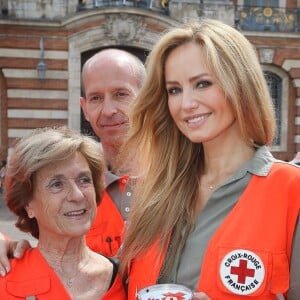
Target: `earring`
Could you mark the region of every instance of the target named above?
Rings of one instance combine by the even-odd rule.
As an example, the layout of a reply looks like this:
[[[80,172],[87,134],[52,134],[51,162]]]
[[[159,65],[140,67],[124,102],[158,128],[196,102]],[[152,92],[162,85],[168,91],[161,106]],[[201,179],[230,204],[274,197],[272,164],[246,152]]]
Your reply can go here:
[[[35,217],[34,216],[33,212],[31,211],[28,212],[28,217],[31,218]]]

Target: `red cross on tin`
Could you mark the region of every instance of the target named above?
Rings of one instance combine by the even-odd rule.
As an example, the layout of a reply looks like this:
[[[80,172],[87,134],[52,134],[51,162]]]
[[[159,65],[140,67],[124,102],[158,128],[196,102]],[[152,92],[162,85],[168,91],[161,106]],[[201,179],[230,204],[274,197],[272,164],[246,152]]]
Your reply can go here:
[[[170,292],[165,294],[162,296],[166,296],[161,299],[163,300],[184,300],[184,296],[185,294],[180,292],[176,293],[174,293]]]

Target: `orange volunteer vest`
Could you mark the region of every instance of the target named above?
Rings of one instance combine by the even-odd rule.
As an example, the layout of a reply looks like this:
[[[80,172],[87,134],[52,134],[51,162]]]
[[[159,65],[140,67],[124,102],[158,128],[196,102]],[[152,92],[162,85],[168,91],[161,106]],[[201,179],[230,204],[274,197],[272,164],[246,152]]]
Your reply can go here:
[[[300,173],[298,168],[282,163],[274,163],[268,176],[266,177],[253,176],[248,186],[235,206],[212,237],[209,243],[203,260],[199,282],[196,290],[204,292],[214,300],[238,300],[250,295],[251,300],[276,300],[276,294],[283,294],[289,289],[289,264],[291,256],[291,250],[293,235],[300,209]],[[163,263],[163,258],[158,261],[158,247],[155,243],[145,254],[138,257],[131,264],[129,274],[129,300],[133,300],[137,290],[156,283]]]
[[[123,240],[124,222],[121,214],[108,193],[105,191],[102,198],[101,202],[97,208],[97,212],[95,220],[89,231],[86,235],[86,240],[87,244],[93,251],[101,253],[106,256],[111,257],[116,255],[120,247]],[[128,176],[123,176],[119,181],[120,193],[124,190],[126,184],[122,182],[122,179],[128,179]]]
[[[0,277],[0,299],[8,299],[12,300],[29,299],[48,300],[59,299],[72,300],[55,273],[41,255],[37,248],[26,251],[24,257],[21,259],[14,259],[10,260],[11,266],[11,272],[7,274],[4,278]],[[101,299],[102,300],[127,300],[126,294],[119,276],[115,280],[113,285]]]

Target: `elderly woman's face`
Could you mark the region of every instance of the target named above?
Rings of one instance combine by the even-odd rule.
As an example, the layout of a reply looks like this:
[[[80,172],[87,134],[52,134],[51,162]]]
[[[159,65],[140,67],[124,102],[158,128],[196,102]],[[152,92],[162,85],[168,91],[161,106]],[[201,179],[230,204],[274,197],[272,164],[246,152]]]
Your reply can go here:
[[[93,183],[91,171],[85,158],[81,153],[77,152],[72,156],[65,160],[52,163],[40,169],[36,174],[34,182],[34,189],[33,198],[27,208],[28,215],[35,217],[38,223],[40,239],[47,237],[51,238],[59,236],[63,236],[72,237],[84,235],[89,229],[95,217],[97,208],[95,191]]]

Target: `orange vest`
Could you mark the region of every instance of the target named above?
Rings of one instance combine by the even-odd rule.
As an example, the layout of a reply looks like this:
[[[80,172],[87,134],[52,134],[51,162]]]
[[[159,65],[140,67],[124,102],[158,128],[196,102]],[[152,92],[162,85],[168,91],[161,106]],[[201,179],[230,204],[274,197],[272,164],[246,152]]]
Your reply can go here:
[[[10,260],[11,266],[11,272],[7,274],[4,278],[0,277],[0,299],[8,299],[14,300],[28,299],[25,297],[34,296],[32,299],[47,300],[57,299],[72,300],[54,271],[50,267],[41,255],[37,248],[34,249],[26,251],[24,257],[21,259],[14,259]],[[101,299],[102,300],[127,300],[126,294],[119,276],[115,280],[113,285]]]
[[[115,256],[119,249],[123,240],[124,222],[121,214],[108,193],[105,191],[102,199],[100,204],[97,209],[96,219],[95,220],[89,231],[86,235],[86,240],[87,244],[93,251],[102,253],[104,255],[110,257]],[[122,183],[122,180],[119,180],[120,189],[121,193],[124,189],[126,185]]]
[[[196,291],[203,291],[211,298],[215,300],[233,300],[244,299],[247,294],[253,300],[276,300],[276,294],[284,294],[289,289],[289,266],[293,236],[296,223],[300,210],[300,173],[298,168],[283,163],[274,163],[268,176],[266,177],[253,176],[238,202],[212,237],[209,243],[203,260],[200,277]],[[142,288],[156,283],[162,266],[165,254],[158,262],[158,247],[155,243],[145,254],[138,257],[131,263],[129,274],[129,300],[135,299],[135,293]]]

